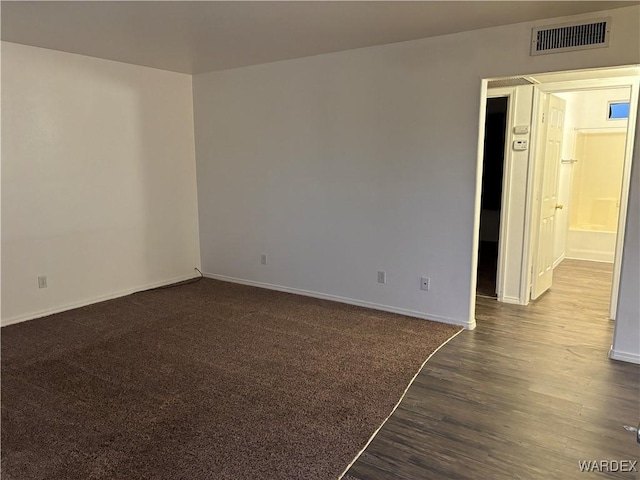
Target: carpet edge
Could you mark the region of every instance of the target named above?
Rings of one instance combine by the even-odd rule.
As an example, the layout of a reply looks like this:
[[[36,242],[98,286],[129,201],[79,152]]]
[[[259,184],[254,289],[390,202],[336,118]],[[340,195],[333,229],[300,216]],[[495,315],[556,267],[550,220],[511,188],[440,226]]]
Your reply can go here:
[[[349,470],[356,462],[364,452],[382,428],[395,412],[403,400],[412,385],[427,363],[439,350],[450,342],[454,338],[461,333],[465,329],[461,329],[453,334],[440,345],[426,358],[412,378],[403,392],[400,398],[386,418],[382,422],[379,427],[375,430],[361,450],[356,455],[352,461],[348,465],[338,478],[338,480],[342,480]]]

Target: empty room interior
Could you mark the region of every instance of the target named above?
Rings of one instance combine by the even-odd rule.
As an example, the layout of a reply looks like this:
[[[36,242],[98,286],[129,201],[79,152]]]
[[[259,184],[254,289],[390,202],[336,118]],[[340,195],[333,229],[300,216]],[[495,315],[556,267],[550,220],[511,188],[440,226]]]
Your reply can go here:
[[[99,1],[1,1],[1,472],[4,479],[386,479],[639,478],[640,438],[640,128],[637,119],[640,81],[640,2],[636,1],[316,1]]]

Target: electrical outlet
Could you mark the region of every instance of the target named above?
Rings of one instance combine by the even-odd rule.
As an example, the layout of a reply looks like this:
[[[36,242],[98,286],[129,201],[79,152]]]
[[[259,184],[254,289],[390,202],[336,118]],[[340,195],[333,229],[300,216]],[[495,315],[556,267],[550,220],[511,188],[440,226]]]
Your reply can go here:
[[[386,273],[383,271],[378,271],[377,274],[377,279],[378,283],[385,284],[386,282]]]
[[[263,265],[267,265],[267,255],[265,254],[261,254],[260,260],[261,258],[261,264]]]
[[[420,285],[421,290],[428,291],[430,290],[430,283],[431,281],[429,277],[421,277],[421,287]]]
[[[47,277],[45,276],[38,276],[38,288],[42,289],[43,288],[47,288]]]

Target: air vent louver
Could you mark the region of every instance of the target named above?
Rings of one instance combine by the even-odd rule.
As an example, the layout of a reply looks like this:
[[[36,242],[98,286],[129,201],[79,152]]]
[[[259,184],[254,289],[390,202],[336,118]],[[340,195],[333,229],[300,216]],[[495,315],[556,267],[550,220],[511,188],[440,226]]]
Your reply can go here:
[[[580,23],[566,24],[553,26],[539,27],[533,29],[531,55],[536,55],[594,48],[607,47],[609,40],[609,30],[610,19],[606,18]]]
[[[487,88],[491,89],[492,88],[510,87],[517,86],[530,85],[534,83],[532,81],[524,77],[506,77],[501,79],[489,80],[488,83]]]

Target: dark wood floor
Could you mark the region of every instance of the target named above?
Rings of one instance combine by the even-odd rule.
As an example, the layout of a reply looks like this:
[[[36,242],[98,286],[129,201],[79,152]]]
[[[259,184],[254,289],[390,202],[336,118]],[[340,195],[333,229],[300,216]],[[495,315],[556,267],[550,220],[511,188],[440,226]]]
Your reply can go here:
[[[637,425],[640,418],[640,366],[610,360],[607,356],[613,333],[613,322],[607,319],[612,267],[606,264],[565,260],[555,271],[553,288],[537,301],[526,307],[502,304],[488,298],[477,298],[477,330],[463,332],[447,344],[427,363],[396,411],[344,477],[349,480],[401,479],[535,479],[640,478],[637,473],[580,473],[579,460],[639,460],[640,448],[633,435],[622,428],[623,424]]]

